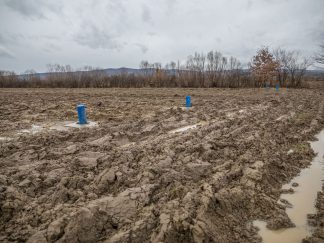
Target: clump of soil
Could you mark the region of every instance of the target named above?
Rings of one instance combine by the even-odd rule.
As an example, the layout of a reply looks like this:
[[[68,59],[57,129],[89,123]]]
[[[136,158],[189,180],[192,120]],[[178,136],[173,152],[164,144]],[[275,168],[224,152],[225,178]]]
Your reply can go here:
[[[322,191],[318,192],[315,207],[316,205],[317,213],[315,214],[309,214],[308,217],[308,224],[313,227],[315,228],[313,233],[311,237],[306,237],[303,241],[303,243],[313,243],[324,242],[324,184],[322,187]]]
[[[141,89],[35,90],[16,89],[12,90],[0,90],[0,106],[2,114],[0,121],[1,136],[11,138],[0,140],[0,242],[7,242],[182,242],[261,242],[256,229],[252,224],[253,219],[267,220],[269,228],[293,227],[283,205],[278,203],[282,185],[298,174],[301,169],[308,166],[314,154],[307,142],[324,126],[323,113],[323,92],[311,90],[291,90],[280,93],[264,92],[260,90],[182,89]],[[75,105],[80,102],[87,104],[89,119],[98,122],[99,127],[61,131],[43,130],[33,134],[16,134],[19,130],[64,120],[76,120]],[[192,94],[195,106],[189,110],[181,109],[187,94]],[[171,130],[195,124],[203,124],[193,129],[178,133],[170,133]]]

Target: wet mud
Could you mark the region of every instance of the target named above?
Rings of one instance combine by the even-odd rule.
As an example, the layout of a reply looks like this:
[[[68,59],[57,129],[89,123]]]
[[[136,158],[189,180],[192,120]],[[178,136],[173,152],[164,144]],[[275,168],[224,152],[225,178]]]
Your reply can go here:
[[[278,242],[293,243],[302,242],[303,239],[310,236],[314,229],[315,220],[311,220],[316,210],[315,204],[317,193],[321,191],[322,186],[322,182],[324,179],[324,160],[323,156],[324,152],[324,129],[318,134],[315,136],[317,140],[310,143],[313,150],[316,154],[316,156],[312,161],[310,166],[302,170],[299,175],[295,177],[292,181],[284,185],[282,191],[283,192],[280,198],[279,203],[286,207],[286,211],[288,215],[295,227],[285,229],[273,230],[266,229],[265,222],[254,222],[254,225],[260,228],[259,234],[261,235],[264,243]]]
[[[269,229],[279,229],[294,226],[286,213],[286,205],[278,203],[282,190],[282,185],[288,182],[309,165],[315,155],[308,142],[324,127],[323,110],[323,92],[314,90],[291,90],[279,93],[257,89],[227,90],[218,89],[52,89],[6,89],[0,91],[0,242],[7,242],[261,242],[258,230],[253,224],[254,219],[265,221]],[[82,129],[45,129],[31,133],[20,133],[20,131],[37,127],[50,127],[64,122],[77,120],[75,108],[77,103],[87,104],[89,120],[97,122],[98,126]],[[186,95],[192,95],[193,109],[183,109]]]

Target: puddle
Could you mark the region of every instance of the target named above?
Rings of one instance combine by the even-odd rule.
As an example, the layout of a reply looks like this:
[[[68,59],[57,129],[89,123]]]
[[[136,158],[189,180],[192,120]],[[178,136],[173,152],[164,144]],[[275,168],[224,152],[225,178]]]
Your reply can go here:
[[[2,141],[5,142],[10,141],[13,139],[9,137],[0,137],[0,142]]]
[[[290,112],[290,114],[286,114],[281,116],[276,119],[276,121],[282,121],[287,120],[295,116],[295,112]]]
[[[226,117],[230,119],[232,119],[236,117],[239,117],[237,118],[244,116],[242,115],[246,115],[248,113],[246,109],[240,109],[242,110],[230,112],[226,113]]]
[[[196,125],[191,125],[180,128],[170,131],[170,133],[179,133],[184,132],[190,129],[194,129],[197,128],[198,124],[194,124]]]
[[[76,123],[78,122],[74,122],[66,124],[65,127],[78,128],[94,127],[98,125],[96,122],[89,121],[87,124],[81,124],[83,125]]]
[[[324,130],[317,135],[318,141],[311,142],[311,146],[317,155],[313,160],[311,166],[301,171],[300,175],[296,177],[289,183],[283,186],[283,189],[293,188],[295,192],[292,194],[282,194],[280,198],[286,200],[292,204],[293,208],[287,208],[286,211],[290,219],[296,226],[295,228],[291,228],[272,231],[266,228],[266,223],[261,221],[255,221],[252,223],[260,229],[259,234],[262,238],[264,243],[280,242],[293,243],[302,242],[302,239],[312,234],[312,227],[307,224],[307,214],[312,214],[316,213],[315,203],[317,194],[322,188],[322,181],[324,178],[324,170],[323,172],[324,160],[323,156],[324,152]],[[299,183],[298,187],[292,187],[292,183]]]
[[[206,124],[206,122],[202,122],[192,125],[185,126],[180,128],[169,131],[170,134],[171,132],[171,134],[184,132],[191,129],[195,129],[202,126]]]
[[[33,124],[30,129],[24,129],[17,133],[20,134],[26,133],[29,134],[35,134],[43,130],[43,127],[38,125],[35,125]]]
[[[87,124],[81,125],[76,122],[70,121],[65,121],[67,122],[62,122],[52,123],[37,125],[33,124],[30,129],[24,129],[17,132],[18,135],[27,134],[31,134],[33,135],[40,132],[45,131],[67,131],[72,128],[78,128],[95,127],[99,125],[95,122],[89,121]]]

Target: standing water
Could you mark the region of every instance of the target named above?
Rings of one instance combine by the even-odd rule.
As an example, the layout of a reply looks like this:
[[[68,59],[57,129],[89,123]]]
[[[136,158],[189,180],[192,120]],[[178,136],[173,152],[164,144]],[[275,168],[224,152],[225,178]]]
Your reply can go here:
[[[307,223],[307,214],[312,214],[316,213],[315,203],[317,194],[322,188],[322,181],[324,178],[323,165],[324,167],[324,129],[316,136],[319,140],[311,143],[311,147],[317,155],[313,160],[310,167],[302,170],[299,176],[295,177],[290,183],[283,186],[283,189],[287,189],[291,188],[292,183],[297,183],[300,185],[294,189],[294,194],[282,194],[280,198],[287,200],[292,204],[292,208],[287,208],[286,211],[289,217],[296,226],[297,227],[278,230],[270,230],[266,228],[266,223],[261,221],[255,221],[254,225],[260,228],[259,234],[262,238],[264,243],[270,243],[274,242],[281,243],[293,243],[302,242],[302,239],[312,234],[312,228]]]

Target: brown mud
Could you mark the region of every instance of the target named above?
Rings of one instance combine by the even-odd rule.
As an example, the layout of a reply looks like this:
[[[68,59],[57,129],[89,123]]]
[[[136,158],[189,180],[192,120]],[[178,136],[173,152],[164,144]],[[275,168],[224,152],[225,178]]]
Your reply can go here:
[[[270,230],[293,226],[285,211],[286,206],[278,203],[282,185],[288,182],[310,163],[314,155],[308,142],[324,127],[323,110],[324,106],[323,92],[314,90],[282,90],[278,93],[259,89],[226,90],[218,89],[51,89],[0,89],[0,242],[236,242],[261,242],[257,228],[251,223],[255,220],[265,221]],[[45,130],[29,133],[19,132],[36,126],[47,127],[65,121],[76,121],[75,105],[80,102],[87,104],[89,119],[98,123],[97,127],[81,129]],[[192,96],[193,107],[188,110],[183,109],[186,94]],[[197,125],[181,132],[172,132],[179,128]]]
[[[322,190],[317,192],[317,196],[315,205],[316,209],[316,213],[311,213],[307,215],[308,222],[308,226],[309,225],[314,228],[313,233],[311,236],[307,237],[303,240],[303,243],[317,243],[324,242],[324,184],[322,184]],[[313,149],[318,151],[317,156],[316,155],[317,161],[315,162],[323,162],[321,163],[322,167],[318,169],[320,170],[322,175],[323,175],[323,171],[324,151],[324,131],[322,131],[319,137],[317,144],[317,148]]]
[[[308,217],[308,224],[313,227],[315,228],[313,233],[311,236],[307,237],[303,240],[303,243],[319,243],[324,242],[324,186],[323,184],[322,191],[318,192],[315,207],[316,205],[317,213],[315,214],[309,214]]]

